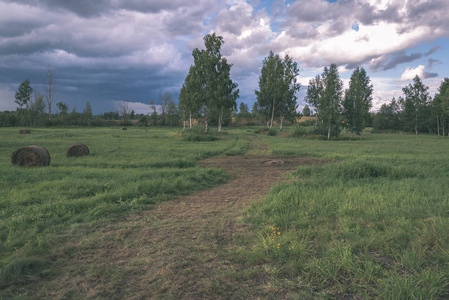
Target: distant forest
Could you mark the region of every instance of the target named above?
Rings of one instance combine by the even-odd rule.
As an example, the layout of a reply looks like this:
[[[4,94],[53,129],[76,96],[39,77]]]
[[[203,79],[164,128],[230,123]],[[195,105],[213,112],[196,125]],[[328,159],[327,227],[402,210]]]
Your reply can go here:
[[[173,99],[170,93],[166,93],[157,101],[161,103],[156,110],[155,100],[149,102],[149,114],[137,114],[128,108],[127,102],[122,102],[119,109],[96,115],[92,115],[92,110],[89,102],[87,102],[85,108],[78,112],[74,107],[70,112],[67,105],[61,102],[56,104],[58,111],[49,115],[43,95],[34,95],[30,92],[29,99],[25,104],[19,102],[16,111],[0,111],[0,127],[28,126],[37,127],[99,126],[139,126],[143,127],[150,126],[183,126],[188,120]],[[418,77],[408,86],[404,87],[404,96],[397,99],[392,99],[389,103],[383,104],[378,112],[368,114],[365,123],[365,127],[372,127],[375,132],[404,132],[433,134],[448,136],[449,132],[449,78],[445,78],[441,84],[438,93],[432,98],[427,92],[427,88]],[[239,109],[234,109],[223,116],[223,126],[262,125],[267,125],[270,116],[260,111],[256,102],[251,110],[243,102],[239,104]],[[297,113],[294,118],[286,119],[286,124],[296,124],[301,127],[310,126],[318,126],[317,113],[314,108],[306,105],[301,113]],[[346,126],[344,113],[342,109],[339,119],[342,129]],[[204,122],[204,117],[199,113],[194,116],[196,124]],[[215,126],[215,118],[210,117],[210,125]],[[299,122],[302,116],[309,117]],[[30,84],[25,81],[25,85]]]

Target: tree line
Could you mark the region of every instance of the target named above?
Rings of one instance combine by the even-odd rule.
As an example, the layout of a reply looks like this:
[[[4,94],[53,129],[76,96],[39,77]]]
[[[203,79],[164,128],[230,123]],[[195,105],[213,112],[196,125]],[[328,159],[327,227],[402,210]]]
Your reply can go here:
[[[403,88],[403,95],[397,99],[394,98],[388,103],[383,104],[380,109],[374,117],[373,122],[374,129],[380,131],[397,131],[412,132],[416,134],[425,133],[436,134],[439,136],[448,136],[449,132],[449,78],[445,78],[441,83],[437,93],[432,98],[428,92],[429,87],[423,84],[419,76],[415,76],[412,83]]]
[[[297,109],[297,93],[301,87],[297,80],[300,71],[297,63],[287,55],[283,58],[271,51],[263,61],[259,77],[259,87],[255,92],[256,100],[251,112],[246,104],[242,102],[237,113],[238,86],[231,78],[231,66],[221,52],[224,42],[223,37],[214,34],[208,34],[203,38],[205,49],[201,50],[197,48],[192,51],[194,62],[190,67],[179,94],[178,106],[169,92],[159,97],[158,111],[154,99],[149,102],[151,112],[147,114],[137,114],[128,108],[127,102],[121,102],[118,110],[93,116],[89,101],[82,112],[77,112],[75,107],[70,113],[68,105],[62,102],[55,103],[60,113],[52,113],[56,83],[54,71],[49,67],[46,74],[46,90],[44,95],[32,89],[28,79],[21,83],[15,95],[15,102],[18,106],[15,112],[0,112],[0,126],[44,126],[61,125],[90,126],[127,125],[136,124],[142,126],[182,126],[192,129],[194,119],[203,124],[207,134],[210,125],[217,126],[220,133],[223,125],[238,124],[266,124],[268,129],[272,129],[276,121],[282,131],[285,122],[295,123],[301,115]],[[403,96],[383,105],[377,114],[369,113],[372,106],[373,85],[364,68],[358,68],[352,72],[348,89],[343,91],[343,84],[335,64],[324,68],[323,73],[310,80],[305,99],[306,105],[303,110],[304,117],[314,114],[313,132],[328,138],[338,136],[343,128],[352,135],[361,133],[367,125],[372,126],[378,131],[402,131],[418,133],[434,133],[441,135],[449,135],[449,78],[443,81],[435,97],[430,97],[428,89],[417,75],[412,83],[403,88]]]

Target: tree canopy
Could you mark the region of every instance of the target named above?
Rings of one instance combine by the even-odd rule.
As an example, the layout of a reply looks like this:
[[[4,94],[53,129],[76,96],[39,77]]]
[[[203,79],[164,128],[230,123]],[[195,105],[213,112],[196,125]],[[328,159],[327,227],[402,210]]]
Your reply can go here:
[[[200,50],[197,48],[193,50],[194,65],[190,69],[181,91],[181,101],[185,111],[191,103],[193,108],[197,108],[203,112],[206,126],[206,132],[208,132],[208,122],[211,115],[218,115],[218,130],[220,133],[223,120],[223,115],[230,110],[236,109],[236,100],[239,95],[238,85],[231,80],[230,73],[232,65],[228,63],[226,58],[221,53],[221,47],[224,43],[223,37],[214,34],[208,34],[203,38],[206,49]]]
[[[286,55],[283,60],[271,50],[269,56],[264,59],[259,80],[259,90],[254,91],[257,97],[257,106],[261,114],[265,115],[269,120],[271,129],[275,118],[279,120],[281,125],[282,130],[283,119],[294,119],[297,115],[296,110],[297,106],[296,101],[297,100],[296,93],[301,88],[296,78],[299,74],[299,69],[297,63],[293,62],[292,58]]]
[[[370,78],[368,77],[364,68],[357,68],[353,73],[350,79],[349,88],[345,92],[345,96],[343,102],[343,112],[346,126],[350,132],[359,135],[365,127],[365,123],[369,116],[369,111],[372,106],[372,100],[373,86],[370,81]]]
[[[327,132],[327,138],[330,139],[331,135],[338,135],[339,131],[339,124],[342,106],[343,83],[339,76],[336,64],[331,64],[329,68],[325,66],[323,73],[310,80],[305,101],[314,106],[317,112],[317,116],[320,122],[320,123]]]
[[[407,128],[414,128],[415,133],[416,135],[422,130],[425,125],[423,116],[428,113],[428,103],[430,99],[428,92],[428,87],[423,84],[419,76],[417,74],[413,80],[413,84],[408,85],[402,89],[405,97],[401,102],[404,110],[404,116]]]

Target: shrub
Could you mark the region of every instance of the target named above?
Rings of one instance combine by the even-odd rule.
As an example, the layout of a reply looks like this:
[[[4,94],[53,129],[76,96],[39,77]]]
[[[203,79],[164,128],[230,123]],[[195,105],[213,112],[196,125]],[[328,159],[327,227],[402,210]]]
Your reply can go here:
[[[305,127],[301,126],[299,124],[291,131],[290,136],[295,137],[300,137],[307,136],[309,132]]]
[[[219,138],[217,134],[218,133],[214,133],[208,132],[210,133],[205,133],[205,127],[203,126],[196,126],[190,130],[186,130],[182,132],[182,138],[184,141],[195,142],[200,142],[204,141],[205,142],[218,140]]]
[[[277,130],[275,128],[271,128],[268,132],[268,135],[271,136],[276,136],[277,134]]]

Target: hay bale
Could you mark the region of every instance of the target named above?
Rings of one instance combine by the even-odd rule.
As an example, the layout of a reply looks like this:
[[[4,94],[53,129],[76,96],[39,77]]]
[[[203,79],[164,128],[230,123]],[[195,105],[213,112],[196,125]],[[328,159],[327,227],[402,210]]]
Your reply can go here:
[[[31,133],[30,130],[26,129],[23,129],[19,131],[19,134],[30,134]]]
[[[13,165],[18,165],[24,167],[45,166],[49,166],[50,162],[50,155],[47,149],[41,146],[37,145],[31,145],[24,147],[20,148],[14,151],[11,156],[11,161]]]
[[[79,143],[75,143],[70,146],[67,151],[67,155],[68,157],[77,156],[87,156],[90,152],[88,148],[85,144]]]
[[[127,128],[126,127],[122,127],[121,130],[127,130]]]

